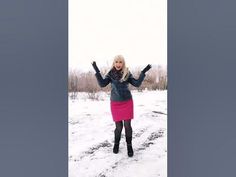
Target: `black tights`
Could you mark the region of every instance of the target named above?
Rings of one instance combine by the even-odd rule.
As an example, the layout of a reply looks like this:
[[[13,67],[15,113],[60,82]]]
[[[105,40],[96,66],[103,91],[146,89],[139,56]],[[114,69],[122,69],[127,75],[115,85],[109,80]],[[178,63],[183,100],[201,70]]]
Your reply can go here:
[[[129,140],[127,141],[131,141],[132,137],[132,133],[131,120],[124,120],[125,133],[126,137],[126,141]],[[115,141],[117,144],[120,140],[121,134],[123,127],[123,121],[117,121],[119,122],[115,122],[116,126],[114,133],[115,133]]]

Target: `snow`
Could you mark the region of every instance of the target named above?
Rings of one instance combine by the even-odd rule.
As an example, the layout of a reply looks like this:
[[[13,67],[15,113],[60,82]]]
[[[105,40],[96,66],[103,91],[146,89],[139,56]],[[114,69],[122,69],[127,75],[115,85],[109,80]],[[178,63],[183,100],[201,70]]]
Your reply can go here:
[[[110,109],[110,100],[109,95],[103,92],[99,92],[100,100],[92,100],[87,98],[87,93],[78,93],[78,98],[74,100],[69,99],[69,118],[68,122],[69,128],[68,136],[69,140],[69,177],[167,177],[167,91],[144,91],[142,92],[132,91],[134,103],[134,119],[132,120],[133,136],[133,142],[134,156],[130,158],[127,156],[127,152],[124,132],[123,128],[119,154],[113,154],[112,150],[113,146],[114,132],[115,125],[112,119]]]

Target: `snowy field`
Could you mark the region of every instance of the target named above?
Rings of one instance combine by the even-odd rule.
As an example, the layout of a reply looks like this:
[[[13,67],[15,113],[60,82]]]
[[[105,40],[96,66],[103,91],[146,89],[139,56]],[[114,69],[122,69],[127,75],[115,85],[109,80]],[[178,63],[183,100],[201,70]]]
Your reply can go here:
[[[110,111],[110,103],[109,96],[101,91],[99,101],[87,99],[87,93],[78,93],[78,99],[74,100],[69,99],[69,118],[68,122],[69,130],[68,134],[69,142],[69,155],[68,159],[69,163],[69,177],[167,177],[167,91],[144,91],[142,92],[132,91],[134,103],[134,119],[132,120],[133,136],[133,142],[134,156],[130,158],[127,156],[127,152],[124,132],[123,128],[119,154],[113,154],[112,150],[113,146],[115,125],[112,119]]]

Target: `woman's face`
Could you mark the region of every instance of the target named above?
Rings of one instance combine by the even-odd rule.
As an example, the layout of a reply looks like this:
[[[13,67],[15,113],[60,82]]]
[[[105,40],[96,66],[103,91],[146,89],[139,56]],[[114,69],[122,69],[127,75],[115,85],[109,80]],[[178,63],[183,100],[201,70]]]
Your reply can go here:
[[[121,70],[122,69],[124,64],[123,61],[118,59],[119,60],[115,60],[114,65],[116,70]]]

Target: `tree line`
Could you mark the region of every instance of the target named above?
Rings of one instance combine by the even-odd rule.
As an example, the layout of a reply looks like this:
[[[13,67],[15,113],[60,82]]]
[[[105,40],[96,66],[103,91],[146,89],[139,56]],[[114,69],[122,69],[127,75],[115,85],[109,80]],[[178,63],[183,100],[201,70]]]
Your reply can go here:
[[[104,88],[100,88],[97,82],[94,71],[82,72],[80,70],[74,69],[69,69],[68,82],[68,91],[70,94],[71,98],[76,98],[78,92],[87,92],[90,98],[96,99],[96,93],[99,91],[110,91],[110,84]],[[146,76],[142,84],[139,88],[133,87],[130,83],[129,87],[131,90],[135,90],[142,91],[145,89],[150,90],[167,90],[168,85],[167,84],[167,70],[161,66],[160,65],[156,66],[154,65],[146,74]],[[132,70],[131,71],[132,75],[137,79],[142,69],[140,68],[136,68]],[[105,68],[101,68],[101,73],[103,77],[107,73],[110,68],[106,67]]]

